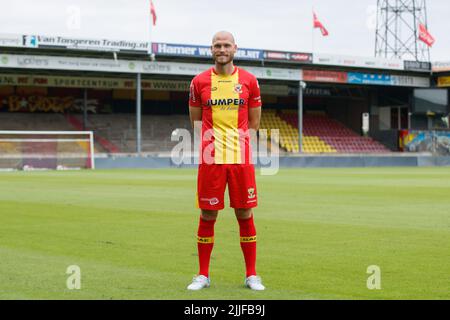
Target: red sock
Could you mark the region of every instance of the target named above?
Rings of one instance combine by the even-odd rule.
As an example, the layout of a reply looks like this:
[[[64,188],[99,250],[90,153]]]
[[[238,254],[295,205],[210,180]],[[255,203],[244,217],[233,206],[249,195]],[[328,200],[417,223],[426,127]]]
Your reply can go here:
[[[209,268],[211,253],[213,248],[214,242],[214,225],[217,220],[209,220],[211,221],[204,220],[200,217],[198,232],[198,238],[197,245],[198,249],[199,265],[199,275],[203,275],[209,278]]]
[[[238,219],[240,230],[240,243],[244,257],[246,266],[246,276],[256,275],[256,230],[254,225],[253,214],[252,217],[247,219]]]

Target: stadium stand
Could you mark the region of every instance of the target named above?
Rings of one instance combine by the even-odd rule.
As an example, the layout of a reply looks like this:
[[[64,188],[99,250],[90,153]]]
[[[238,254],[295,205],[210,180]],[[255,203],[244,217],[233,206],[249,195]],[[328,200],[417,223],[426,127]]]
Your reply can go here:
[[[131,153],[136,152],[136,116],[133,114],[111,114],[93,115],[89,114],[87,124],[87,129],[94,131],[97,142],[101,141],[104,148],[111,152]],[[141,124],[142,130],[142,152],[169,152],[179,141],[171,141],[171,136],[173,131],[178,128],[183,128],[191,131],[191,125],[188,115],[143,115]],[[82,124],[82,115],[72,115],[72,122]]]
[[[87,125],[86,130],[95,132],[94,133],[94,138],[96,145],[100,145],[103,152],[108,153],[116,153],[120,152],[120,150],[117,146],[110,142],[110,141],[99,134],[99,131],[91,128],[90,129]],[[82,131],[85,129],[82,120],[81,121],[78,117],[69,114],[65,116],[68,122],[72,125],[75,130]],[[94,147],[97,149],[97,153],[98,151],[99,147]]]
[[[136,116],[133,114],[89,114],[87,120],[87,125],[86,130],[94,132],[95,149],[96,153],[131,153],[136,152]],[[5,112],[0,114],[0,130],[27,131],[83,131],[83,116],[79,114],[37,113],[21,113]],[[188,115],[142,115],[142,152],[169,152],[178,141],[171,141],[171,135],[173,131],[178,128],[184,128],[192,131]]]
[[[324,113],[320,112],[313,112],[309,113],[305,113],[303,123],[303,151],[306,153],[385,153],[391,151],[381,144],[369,137],[362,137],[336,120],[329,117]],[[289,152],[298,152],[298,113],[294,110],[279,111],[267,109],[263,114],[261,122],[261,128],[270,129],[280,128],[280,146]]]
[[[82,125],[78,127],[74,126],[67,119],[65,115],[58,113],[25,113],[3,112],[0,115],[0,130],[15,131],[83,131]],[[99,140],[95,136],[94,141],[94,148],[96,153],[101,152],[108,152],[108,150],[100,144]]]
[[[341,123],[320,112],[308,112],[304,114],[303,134],[303,152],[308,153],[385,153],[391,151],[381,144],[369,137],[362,137]],[[132,114],[89,114],[86,130],[94,132],[96,153],[132,153],[136,151],[136,116]],[[45,131],[49,129],[57,131],[64,131],[83,130],[83,116],[79,114],[68,115],[47,113],[0,113],[1,130],[12,130]],[[184,128],[192,132],[188,115],[142,115],[142,151],[150,153],[169,152],[179,141],[171,141],[171,133],[178,128]],[[290,153],[299,152],[298,145],[298,115],[296,110],[287,110],[279,111],[272,109],[266,109],[262,114],[261,125],[262,129],[279,129],[279,141],[276,141],[283,150]],[[270,138],[270,130],[267,137]]]
[[[24,113],[2,112],[0,115],[0,130],[9,130],[32,131],[71,131],[75,129],[65,120],[64,115],[56,113]]]

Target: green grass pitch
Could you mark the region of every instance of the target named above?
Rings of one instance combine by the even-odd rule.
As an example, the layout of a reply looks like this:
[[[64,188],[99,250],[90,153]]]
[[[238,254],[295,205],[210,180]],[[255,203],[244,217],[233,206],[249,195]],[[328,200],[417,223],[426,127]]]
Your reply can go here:
[[[267,288],[265,292],[253,292],[244,287],[244,263],[239,244],[238,226],[232,211],[228,208],[221,212],[216,227],[215,244],[211,264],[211,287],[198,292],[187,292],[186,287],[198,269],[196,239],[199,211],[195,208],[196,170],[186,169],[142,170],[106,170],[67,172],[0,172],[0,299],[450,299],[450,168],[348,168],[342,169],[283,169],[275,176],[257,175],[259,206],[254,212],[258,238],[258,256],[257,269]],[[71,264],[81,267],[81,290],[70,290],[66,287],[67,269]],[[372,265],[379,266],[381,271],[381,289],[370,290],[365,286],[370,275],[366,269]]]

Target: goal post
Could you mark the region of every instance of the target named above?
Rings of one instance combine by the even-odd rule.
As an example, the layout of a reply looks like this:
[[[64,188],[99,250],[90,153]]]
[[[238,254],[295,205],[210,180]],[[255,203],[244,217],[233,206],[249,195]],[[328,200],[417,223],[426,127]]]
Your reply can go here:
[[[82,169],[95,169],[94,152],[94,139],[92,131],[0,131],[0,170],[35,170],[54,169],[59,170]]]

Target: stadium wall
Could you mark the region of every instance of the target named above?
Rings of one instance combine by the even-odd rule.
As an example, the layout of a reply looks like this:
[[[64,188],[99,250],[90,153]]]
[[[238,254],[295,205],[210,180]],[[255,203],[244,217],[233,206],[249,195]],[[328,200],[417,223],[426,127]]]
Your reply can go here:
[[[320,168],[331,167],[411,167],[438,166],[450,166],[450,156],[411,155],[404,154],[400,155],[386,155],[381,156],[359,155],[321,156],[301,156],[279,157],[279,168],[293,168],[304,167],[311,168],[316,167]],[[160,168],[197,168],[198,164],[187,164],[177,165],[167,156],[162,157],[154,156],[138,156],[134,157],[128,156],[126,157],[98,157],[95,161],[97,169],[129,169],[133,168],[138,169],[143,168],[147,169]],[[256,167],[263,167],[259,162]],[[268,163],[264,158],[262,163]]]

